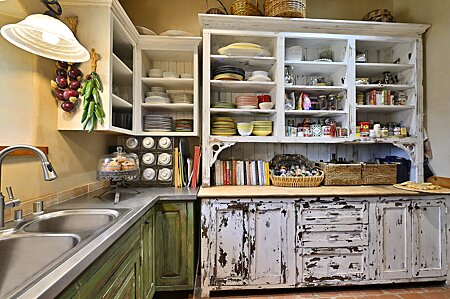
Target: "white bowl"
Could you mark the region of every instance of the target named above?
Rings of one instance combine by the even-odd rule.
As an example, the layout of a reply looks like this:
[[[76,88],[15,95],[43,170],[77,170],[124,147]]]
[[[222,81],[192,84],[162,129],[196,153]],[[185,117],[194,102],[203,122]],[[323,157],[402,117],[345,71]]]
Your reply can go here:
[[[259,104],[259,108],[262,110],[269,110],[273,108],[274,107],[274,103],[272,102],[262,102],[260,103]]]
[[[251,135],[253,130],[250,130],[239,128],[237,129],[240,135],[243,136],[249,136]]]
[[[179,75],[174,72],[164,72],[162,75],[163,78],[179,78]]]
[[[252,77],[268,77],[268,72],[264,71],[253,71],[252,73]]]

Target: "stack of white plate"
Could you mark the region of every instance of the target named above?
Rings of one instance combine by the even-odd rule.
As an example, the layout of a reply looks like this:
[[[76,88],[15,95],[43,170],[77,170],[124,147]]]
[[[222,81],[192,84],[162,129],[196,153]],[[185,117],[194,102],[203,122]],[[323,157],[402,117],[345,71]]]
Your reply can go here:
[[[302,61],[303,59],[303,48],[300,46],[293,46],[286,49],[286,60],[298,61]]]
[[[169,97],[166,93],[162,92],[148,92],[146,93],[146,97],[144,100],[145,103],[152,104],[166,104],[171,102]]]
[[[145,115],[144,117],[144,121],[143,128],[145,132],[169,132],[173,131],[173,119],[171,116],[161,115]]]
[[[162,76],[164,78],[179,78],[179,75],[178,74],[174,72],[167,71],[163,73]]]
[[[193,93],[187,92],[178,92],[176,93],[172,93],[170,94],[170,98],[171,98],[173,103],[180,104],[192,104],[193,102]]]

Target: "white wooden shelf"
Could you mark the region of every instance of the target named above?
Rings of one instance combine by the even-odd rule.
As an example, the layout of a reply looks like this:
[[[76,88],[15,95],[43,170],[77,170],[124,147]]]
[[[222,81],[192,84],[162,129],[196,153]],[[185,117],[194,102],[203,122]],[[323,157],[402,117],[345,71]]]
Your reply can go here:
[[[295,67],[294,73],[301,75],[316,75],[329,76],[335,74],[336,72],[344,70],[347,66],[347,64],[342,62],[325,62],[303,61],[290,61],[286,60],[284,65],[289,65]]]
[[[293,90],[307,91],[314,92],[337,92],[346,91],[348,87],[344,86],[318,86],[298,85],[293,85],[291,86],[285,86],[285,89],[290,91]]]
[[[220,141],[227,142],[249,143],[276,143],[278,139],[274,136],[237,136],[239,135],[233,136],[225,136],[211,135],[210,137],[210,141],[213,142],[222,142]]]
[[[395,144],[393,143],[400,144],[412,144],[417,143],[417,137],[412,137],[398,138],[393,137],[389,138],[385,138],[362,140],[356,140],[351,142],[351,143],[358,144],[378,144],[376,143],[385,144]]]
[[[261,68],[268,69],[276,63],[276,57],[259,57],[239,56],[217,55],[211,55],[211,61],[213,65],[217,65],[222,64],[230,65],[238,67],[248,67]]]
[[[211,91],[222,92],[269,92],[276,87],[276,82],[266,82],[244,81],[235,81],[215,80],[211,80]]]
[[[282,142],[285,143],[306,143],[304,144],[313,143],[326,143],[324,144],[333,143],[343,143],[349,140],[348,138],[344,138],[326,137],[289,137],[287,136],[282,138]]]
[[[266,110],[258,109],[240,109],[236,108],[236,109],[216,108],[211,108],[210,110],[211,114],[224,114],[245,115],[256,115],[260,114],[271,115],[276,113],[275,109]]]
[[[158,87],[163,87],[168,90],[192,90],[194,86],[194,79],[190,78],[151,78],[145,77],[147,78],[142,78],[142,82],[149,87],[160,86]]]
[[[392,84],[363,84],[359,85],[356,85],[356,90],[358,91],[377,90],[381,90],[400,91],[406,91],[404,90],[414,89],[415,87],[414,85],[410,85]]]
[[[131,109],[133,105],[130,103],[126,101],[118,96],[114,94],[112,94],[112,107],[114,108]]]
[[[414,68],[414,64],[404,64],[382,63],[356,63],[356,73],[357,77],[372,77],[377,76],[382,77],[384,72],[390,72],[394,75],[405,71]]]
[[[303,116],[318,117],[322,117],[339,116],[348,114],[348,112],[343,110],[293,110],[286,110],[285,113],[286,117]]]
[[[132,135],[134,131],[126,129],[120,127],[112,126],[111,127],[111,131],[114,132],[124,134]]]
[[[185,104],[169,103],[165,104],[165,103],[156,104],[146,103],[141,103],[142,107],[145,108],[155,110],[159,110],[178,111],[192,111],[194,107],[194,104]]]
[[[140,133],[139,131],[139,136],[155,136],[180,137],[190,137],[197,136],[197,134],[193,132],[149,132],[141,131]]]
[[[410,110],[415,108],[415,106],[411,105],[357,105],[356,108],[357,112],[366,113],[376,113],[380,112],[385,113],[390,113],[394,112]]]
[[[132,81],[132,77],[133,73],[131,69],[123,62],[122,62],[118,56],[113,53],[112,52],[113,68],[113,80],[116,85],[130,85]]]

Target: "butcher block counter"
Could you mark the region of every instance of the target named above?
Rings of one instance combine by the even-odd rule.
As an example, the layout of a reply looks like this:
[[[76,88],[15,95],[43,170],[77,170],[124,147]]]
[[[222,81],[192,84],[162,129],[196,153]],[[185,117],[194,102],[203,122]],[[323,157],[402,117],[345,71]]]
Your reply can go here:
[[[398,189],[390,185],[369,185],[367,186],[328,186],[295,188],[289,187],[263,186],[228,186],[202,187],[198,194],[198,198],[239,198],[262,197],[288,197],[311,196],[396,196],[415,196],[422,193]]]
[[[398,189],[387,185],[373,186],[330,186],[303,188],[290,188],[270,186],[222,186],[201,188],[197,196],[201,198],[201,254],[202,296],[207,297],[213,292],[224,290],[282,288],[399,283],[447,280],[447,207],[450,196],[441,194],[429,194]]]

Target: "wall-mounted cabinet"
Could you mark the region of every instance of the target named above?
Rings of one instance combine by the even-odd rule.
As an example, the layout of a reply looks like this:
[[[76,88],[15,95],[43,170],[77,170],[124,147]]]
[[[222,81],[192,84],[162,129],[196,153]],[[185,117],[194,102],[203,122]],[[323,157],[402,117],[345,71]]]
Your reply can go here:
[[[421,34],[430,26],[414,24],[378,24],[341,21],[326,22],[321,20],[199,15],[203,30],[203,130],[202,134],[203,150],[203,186],[211,185],[211,169],[216,159],[227,160],[233,159],[244,160],[258,159],[269,160],[277,153],[296,153],[307,154],[308,158],[329,161],[332,153],[340,152],[349,161],[366,161],[391,155],[397,155],[411,160],[413,166],[411,180],[423,181],[422,41]],[[256,121],[272,121],[270,133],[265,136],[253,132],[249,137],[235,129],[238,123]],[[269,95],[275,108],[265,110],[240,104],[240,97]],[[216,76],[221,67],[239,67],[244,74],[243,79],[230,81]],[[369,138],[369,133],[358,130],[366,123],[380,123],[380,135]],[[267,78],[254,81],[254,71],[267,72]],[[266,143],[266,146],[247,146],[252,143]],[[370,152],[370,157],[361,157],[362,152]]]

